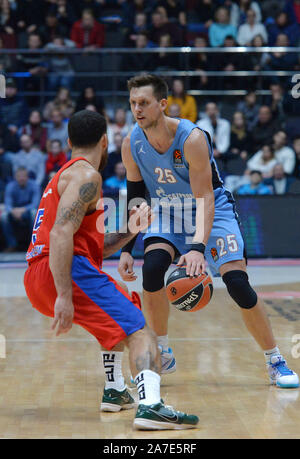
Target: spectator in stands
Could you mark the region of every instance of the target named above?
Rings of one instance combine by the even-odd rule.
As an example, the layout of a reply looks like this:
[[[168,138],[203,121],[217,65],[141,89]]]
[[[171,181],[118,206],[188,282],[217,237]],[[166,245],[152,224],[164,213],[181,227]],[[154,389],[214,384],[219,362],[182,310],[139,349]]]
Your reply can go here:
[[[151,24],[149,36],[150,40],[156,45],[159,45],[160,37],[163,35],[169,34],[172,38],[173,44],[175,46],[182,46],[184,43],[184,38],[183,29],[175,23],[169,21],[165,9],[161,9],[159,10],[155,10],[151,17]],[[162,10],[164,10],[164,15]]]
[[[186,14],[185,10],[186,6],[184,0],[159,0],[157,3],[157,7],[164,7],[170,20],[175,21],[184,26],[186,25]]]
[[[129,32],[128,32],[126,40],[128,47],[135,46],[136,40],[137,40],[137,36],[141,33],[147,33],[147,17],[145,13],[143,12],[137,12],[134,18],[134,23],[130,28]]]
[[[255,52],[251,53],[247,53],[247,60],[249,61],[251,70],[258,71],[262,70],[268,59],[268,54],[266,53]],[[250,46],[257,48],[262,47],[265,45],[264,39],[263,39],[262,35],[258,34],[253,39]]]
[[[5,45],[4,47],[4,43],[2,38],[0,35],[0,72],[10,72],[12,68],[12,61],[9,55],[5,53],[5,55],[1,50],[7,46]]]
[[[168,106],[168,116],[172,118],[182,118],[181,113],[181,109],[179,105],[175,103],[174,103]]]
[[[283,131],[279,131],[274,134],[273,138],[273,142],[275,157],[278,163],[282,164],[285,173],[289,175],[293,173],[295,166],[296,160],[295,153],[292,148],[287,146],[287,134]]]
[[[238,8],[231,7],[231,23],[237,27],[238,27],[243,24],[246,23],[247,17],[247,13],[250,8],[255,12],[255,19],[257,23],[261,23],[262,21],[262,16],[261,9],[259,5],[259,2],[250,0],[240,0],[236,3],[238,3]],[[234,5],[234,2],[229,2],[233,5]],[[227,3],[225,0],[225,5],[227,5]]]
[[[67,161],[67,157],[65,153],[62,149],[62,145],[60,140],[55,139],[50,142],[50,148],[47,155],[46,166],[46,173],[48,177],[51,172],[57,172]]]
[[[82,48],[89,50],[103,47],[105,38],[105,30],[104,25],[99,23],[95,19],[92,11],[87,9],[82,12],[82,16],[80,20],[76,21],[73,26],[71,32],[71,39],[75,42],[77,47]]]
[[[56,90],[60,87],[65,87],[71,90],[74,78],[74,71],[70,59],[67,55],[59,53],[55,55],[51,53],[48,58],[49,66],[49,70],[52,74],[48,75],[48,85],[50,91]],[[66,39],[61,36],[55,36],[50,43],[48,43],[45,47],[46,50],[56,51],[54,50],[62,51],[66,49],[73,48],[76,46],[71,40]],[[64,73],[63,75],[59,75],[59,73]]]
[[[194,9],[198,17],[198,21],[205,25],[207,29],[212,25],[214,16],[216,11],[215,1],[211,0],[200,0],[195,2]]]
[[[93,13],[94,17],[99,17],[101,13],[101,7],[105,6],[105,1],[103,0],[73,0],[74,8],[75,8],[75,12],[78,18],[80,18],[85,10],[90,9]]]
[[[282,11],[277,14],[275,22],[270,24],[268,27],[269,41],[269,45],[273,47],[276,42],[277,38],[279,34],[285,34],[288,38],[291,46],[295,46],[298,42],[300,37],[300,28],[298,23],[291,20],[286,12]]]
[[[296,162],[294,172],[294,176],[300,179],[300,136],[299,136],[295,138],[293,142],[293,148],[295,152],[296,156]]]
[[[273,169],[273,173],[271,178],[265,180],[265,184],[269,186],[272,190],[273,194],[278,195],[280,195],[288,193],[291,185],[295,179],[287,176],[284,170],[284,168],[282,164],[276,164]]]
[[[217,106],[215,102],[210,102],[206,104],[205,117],[197,122],[197,124],[200,128],[206,130],[210,135],[213,144],[214,154],[214,158],[219,158],[226,153],[229,147],[230,141],[230,124],[228,120],[224,119],[219,116],[219,111]]]
[[[96,95],[95,87],[91,86],[87,86],[87,87],[83,89],[76,103],[75,112],[85,109],[88,104],[94,105],[99,113],[104,114],[104,103],[102,98],[101,97]]]
[[[17,20],[18,34],[22,34],[21,38],[19,35],[19,46],[24,48],[28,34],[36,33],[39,26],[43,23],[45,16],[45,2],[42,0],[17,0]]]
[[[33,179],[40,187],[44,179],[45,173],[45,155],[42,154],[42,152],[34,148],[33,149],[33,144],[30,136],[26,134],[23,134],[20,139],[21,146],[21,150],[13,156],[12,164],[14,175],[19,167],[24,167],[28,171],[29,177]]]
[[[241,156],[245,161],[249,156],[249,147],[251,144],[251,135],[248,130],[245,117],[242,112],[236,111],[233,116],[231,127],[230,142],[230,148],[227,153],[232,157],[236,157]]]
[[[37,110],[32,110],[29,117],[29,123],[22,127],[20,131],[20,135],[26,134],[30,136],[34,146],[32,147],[44,152],[46,151],[47,137],[47,128],[42,126],[42,118],[41,113]]]
[[[0,122],[4,121],[9,130],[13,133],[16,133],[20,127],[26,123],[28,116],[28,108],[26,103],[24,99],[18,93],[16,82],[11,78],[6,79],[6,97],[3,99],[1,99],[0,108]]]
[[[106,180],[105,180],[103,188],[103,192],[105,196],[113,195],[117,195],[121,190],[126,190],[126,170],[124,164],[120,161],[115,165],[114,170],[114,175]]]
[[[273,174],[273,169],[277,161],[274,155],[274,148],[270,145],[264,145],[261,150],[258,151],[252,158],[248,160],[247,164],[248,170],[252,171],[253,170],[257,170],[261,172],[264,178],[270,178]]]
[[[281,124],[285,122],[286,116],[284,106],[284,90],[282,86],[278,83],[272,83],[269,88],[271,92],[271,95],[264,98],[264,105],[266,105],[270,106],[272,112],[273,118],[278,120]]]
[[[3,148],[2,149],[0,145],[0,203],[2,203],[4,198],[4,191],[7,184],[11,181],[12,177],[12,169],[11,164],[10,162],[6,160],[5,155]]]
[[[225,158],[225,170],[226,174],[225,181],[225,186],[229,191],[233,191],[240,186],[248,182],[248,176],[244,176],[247,166],[247,160],[249,156],[249,148],[251,144],[251,134],[248,132],[245,118],[242,112],[234,112],[231,125],[230,146]]]
[[[113,121],[108,121],[107,127],[108,145],[108,153],[109,153],[113,152],[116,148],[114,144],[114,137],[115,133],[120,133],[123,139],[127,134],[128,134],[131,128],[131,125],[127,122],[126,111],[122,108],[120,107],[115,110],[114,117]]]
[[[235,52],[225,53],[222,52],[217,54],[214,58],[216,62],[216,68],[222,71],[226,71],[230,72],[235,71],[244,70],[248,68],[247,58],[245,58],[243,54],[241,55]],[[228,77],[222,77],[215,83],[220,90],[242,89],[244,87],[245,81],[238,78]],[[237,46],[236,39],[232,36],[228,35],[224,41],[224,48],[234,47]]]
[[[10,162],[10,154],[12,153],[16,153],[20,148],[20,143],[19,139],[18,130],[14,130],[15,126],[12,126],[13,129],[9,129],[5,123],[1,123],[1,120],[0,122],[0,154],[5,155],[2,157],[6,157]]]
[[[19,71],[29,72],[30,77],[24,79],[24,86],[27,91],[36,92],[40,91],[41,83],[41,79],[44,79],[48,71],[48,66],[47,59],[42,54],[38,53],[28,53],[30,54],[17,55]],[[29,35],[27,45],[28,49],[35,51],[42,49],[42,41],[40,35],[35,32]],[[29,105],[35,107],[39,104],[39,100],[37,96],[29,96],[28,101]]]
[[[113,137],[114,150],[108,155],[107,165],[102,173],[103,180],[105,180],[110,177],[114,174],[114,170],[117,163],[122,162],[121,151],[121,150],[123,139],[122,135],[120,133],[116,132]]]
[[[272,112],[269,106],[264,105],[260,107],[257,121],[252,131],[253,143],[253,152],[257,151],[265,144],[269,144],[272,140],[275,133],[279,130],[280,126],[277,120],[273,118]]]
[[[74,3],[67,0],[56,0],[56,3],[51,5],[51,10],[55,12],[58,19],[59,23],[60,24],[67,28],[69,37],[70,31],[77,18],[76,15],[73,4]]]
[[[189,56],[191,69],[196,71],[200,71],[201,75],[196,77],[192,77],[192,87],[196,89],[210,89],[210,81],[205,72],[214,69],[213,57],[204,52],[200,52],[198,53],[193,53]],[[202,37],[196,37],[194,41],[194,47],[199,48],[204,47],[208,47],[208,42],[206,38],[201,36]]]
[[[287,71],[290,70],[295,70],[297,62],[297,57],[296,53],[279,52],[275,51],[268,55],[268,60],[264,70],[275,71],[279,71],[283,69]],[[289,40],[287,34],[280,33],[277,37],[275,44],[275,46],[280,47],[286,47],[290,46]],[[276,83],[280,82],[280,79],[286,81],[288,77],[281,77],[275,76],[271,78],[271,82]]]
[[[246,121],[248,130],[251,132],[256,123],[257,123],[259,110],[259,106],[257,103],[257,97],[255,91],[249,91],[245,97],[244,100],[239,102],[236,110],[243,113],[244,116]]]
[[[61,111],[57,109],[53,109],[51,115],[51,121],[48,126],[48,139],[51,140],[60,140],[62,147],[62,149],[66,152],[68,151],[69,147],[67,142],[68,138],[68,127],[67,123],[63,121],[63,115]]]
[[[57,17],[56,13],[49,11],[46,16],[45,19],[45,23],[41,26],[39,28],[39,33],[41,36],[44,43],[48,43],[53,41],[53,40],[56,36],[67,37],[68,32],[68,28],[63,24],[60,23]]]
[[[1,221],[2,231],[6,241],[6,247],[5,252],[12,252],[17,249],[16,228],[23,231],[27,228],[29,233],[32,229],[35,216],[39,204],[40,196],[40,188],[34,180],[30,180],[28,176],[28,172],[25,167],[19,167],[15,173],[15,180],[10,182],[6,187],[4,200],[5,208],[4,212],[1,215]]]
[[[4,43],[4,48],[15,48],[17,45],[16,29],[17,23],[17,17],[15,11],[12,10],[9,0],[0,0],[0,30],[1,38]]]
[[[240,46],[250,46],[252,41],[256,35],[261,35],[265,44],[268,40],[268,36],[267,31],[265,27],[262,23],[258,23],[256,20],[256,12],[252,9],[247,10],[247,18],[246,23],[241,25],[238,30],[237,41]]]
[[[252,170],[250,173],[250,183],[248,184],[242,185],[239,189],[238,187],[237,194],[240,195],[268,195],[273,194],[271,190],[268,186],[263,183],[263,180],[262,173],[259,171]]]
[[[68,88],[64,87],[60,87],[57,92],[56,96],[54,100],[48,102],[44,108],[43,113],[44,118],[48,121],[50,121],[52,112],[55,109],[60,111],[62,115],[65,120],[69,119],[72,114],[74,113],[75,109],[75,102],[71,98],[70,92]]]
[[[215,21],[209,28],[209,39],[211,47],[218,47],[223,45],[225,39],[228,35],[232,36],[236,39],[237,35],[237,31],[236,27],[230,24],[230,19],[229,14],[227,8],[221,7],[216,10],[215,16]]]
[[[158,71],[178,70],[179,69],[178,54],[170,53],[168,53],[164,51],[160,51],[159,53],[155,55],[155,70]],[[169,34],[165,34],[167,35],[162,35],[160,36],[160,40],[158,46],[162,48],[166,48],[174,46],[173,45],[172,40]]]
[[[153,69],[155,64],[154,63],[155,58],[150,53],[137,52],[139,53],[135,53],[125,54],[123,58],[122,67],[124,71],[132,71],[133,68],[137,72],[149,71]],[[148,36],[146,32],[141,32],[137,34],[135,42],[135,49],[144,49],[149,47],[149,41]]]
[[[134,20],[137,13],[143,13],[147,15],[148,16],[153,10],[155,6],[156,2],[156,0],[130,0],[125,3],[126,10],[125,14],[127,18],[126,23],[130,25],[134,23]]]
[[[168,105],[166,110],[166,114],[168,114],[168,106],[173,104],[177,104],[180,106],[181,116],[183,118],[188,119],[193,122],[196,122],[197,118],[197,106],[196,101],[194,97],[186,93],[183,80],[178,79],[174,79],[172,87],[171,95],[168,96]]]

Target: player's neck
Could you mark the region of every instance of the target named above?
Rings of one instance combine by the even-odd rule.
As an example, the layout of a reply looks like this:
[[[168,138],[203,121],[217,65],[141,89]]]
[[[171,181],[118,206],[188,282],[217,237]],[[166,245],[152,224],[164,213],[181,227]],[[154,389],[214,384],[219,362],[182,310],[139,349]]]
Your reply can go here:
[[[72,149],[72,152],[71,159],[73,159],[81,157],[85,158],[96,170],[98,170],[100,165],[101,159],[98,149],[91,149],[83,148],[85,149],[78,148],[74,148],[76,149]]]
[[[164,116],[155,126],[152,126],[144,130],[145,135],[148,141],[155,149],[161,153],[163,153],[168,150],[174,139],[179,122],[168,117]]]

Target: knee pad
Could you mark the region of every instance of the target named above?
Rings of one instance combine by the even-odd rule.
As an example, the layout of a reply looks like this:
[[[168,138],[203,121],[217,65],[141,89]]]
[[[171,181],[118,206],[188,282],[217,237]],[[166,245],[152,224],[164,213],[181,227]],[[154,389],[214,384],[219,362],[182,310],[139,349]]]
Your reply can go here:
[[[172,257],[166,250],[162,249],[153,249],[146,253],[144,257],[144,264],[142,268],[143,274],[143,287],[146,291],[150,292],[154,292],[160,290],[164,285],[164,276],[172,261]]]
[[[235,270],[225,273],[222,278],[227,288],[228,292],[233,299],[241,308],[246,309],[251,309],[256,305],[257,301],[257,295],[250,285],[248,279],[247,273],[241,270]]]

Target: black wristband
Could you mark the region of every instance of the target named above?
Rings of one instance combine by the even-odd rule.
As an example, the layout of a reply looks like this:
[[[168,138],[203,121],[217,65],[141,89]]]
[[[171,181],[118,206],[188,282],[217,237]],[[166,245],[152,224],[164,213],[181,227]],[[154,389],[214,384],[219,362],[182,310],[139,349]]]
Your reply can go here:
[[[193,243],[190,250],[198,251],[199,252],[203,254],[205,253],[206,246],[204,245],[206,244],[200,243]]]

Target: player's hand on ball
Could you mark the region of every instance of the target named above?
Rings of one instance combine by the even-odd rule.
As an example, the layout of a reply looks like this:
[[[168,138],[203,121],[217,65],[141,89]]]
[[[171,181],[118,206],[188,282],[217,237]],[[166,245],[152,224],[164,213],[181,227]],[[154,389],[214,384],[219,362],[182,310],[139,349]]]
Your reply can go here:
[[[60,334],[67,333],[72,327],[73,320],[74,314],[74,307],[72,302],[72,298],[62,297],[58,296],[55,303],[54,312],[55,312],[54,319],[51,329],[54,331],[58,323],[58,327],[56,331],[56,336],[59,336]]]
[[[133,281],[137,279],[137,277],[133,271],[134,260],[130,253],[124,252],[121,255],[119,263],[118,271],[121,276],[123,281],[129,281],[129,282]]]
[[[154,216],[150,207],[144,202],[138,207],[133,207],[131,211],[130,210],[128,225],[129,231],[134,234],[136,234],[148,228],[149,224],[150,225],[154,218]]]
[[[186,274],[191,277],[198,276],[202,274],[205,270],[205,262],[204,255],[197,251],[193,250],[188,252],[188,253],[181,256],[177,264],[177,266],[187,265],[186,266]]]

